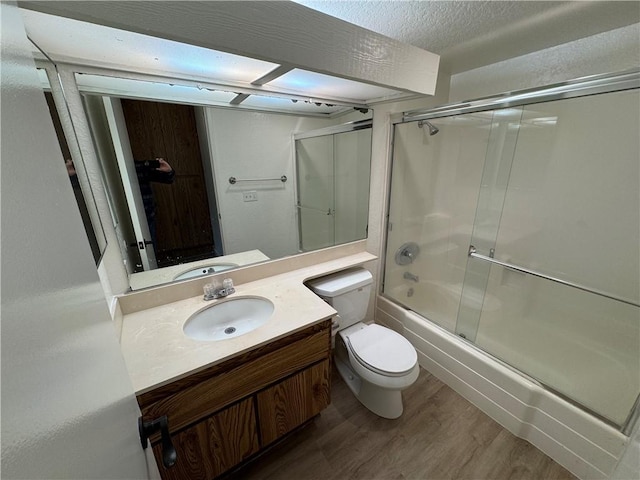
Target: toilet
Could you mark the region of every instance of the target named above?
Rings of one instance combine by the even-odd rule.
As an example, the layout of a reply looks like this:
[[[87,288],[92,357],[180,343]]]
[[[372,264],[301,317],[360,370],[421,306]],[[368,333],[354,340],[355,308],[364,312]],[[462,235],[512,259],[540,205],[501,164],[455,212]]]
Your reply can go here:
[[[368,325],[364,323],[372,287],[372,274],[363,268],[343,271],[306,282],[309,288],[333,307],[338,313],[332,325],[332,335],[335,339],[334,359],[338,372],[361,403],[372,412],[382,417],[392,419],[399,418],[403,411],[403,405],[401,391],[414,383],[419,376],[419,369],[416,350],[406,338],[390,329],[376,324]]]

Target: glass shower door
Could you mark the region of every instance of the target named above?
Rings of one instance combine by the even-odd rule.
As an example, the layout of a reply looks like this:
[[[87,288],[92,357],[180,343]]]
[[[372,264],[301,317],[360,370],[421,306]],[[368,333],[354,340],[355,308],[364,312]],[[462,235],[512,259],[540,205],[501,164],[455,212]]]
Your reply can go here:
[[[438,132],[415,120],[394,125],[393,157],[383,295],[470,342],[578,406],[619,427],[625,427],[640,391],[640,210],[640,92],[634,89],[430,119]]]
[[[480,257],[469,257],[456,328],[456,332],[475,342],[477,346],[541,382],[548,388],[617,425],[624,425],[640,390],[640,243],[640,145],[638,141],[640,96],[637,91],[625,91],[524,106],[510,165],[504,167],[506,182],[487,182],[488,172],[499,163],[493,155],[487,156],[471,242]],[[603,296],[527,273],[526,270],[606,294]],[[494,260],[525,269],[521,271],[495,264]]]
[[[455,330],[470,241],[486,152],[489,147],[491,128],[495,120],[493,112],[481,112],[430,120],[440,131],[432,136],[427,125],[419,126],[418,121],[395,125],[385,272],[383,293],[398,303],[409,308],[450,331]],[[401,254],[410,244],[416,252],[410,258]]]
[[[297,203],[299,227],[299,245],[301,251],[308,251],[335,245],[334,202],[334,147],[333,136],[327,135],[295,140],[296,155],[297,187]]]
[[[491,125],[485,157],[470,245],[477,250],[487,252],[492,256],[494,251],[514,156],[521,124],[522,107],[497,110],[493,112],[493,121]],[[464,279],[462,287],[455,331],[459,335],[471,341],[475,341],[480,315],[483,308],[492,309],[500,308],[499,304],[485,294],[491,264],[467,261]]]
[[[371,128],[360,128],[346,127],[349,131],[339,131],[335,133],[304,137],[295,141],[296,156],[297,203],[299,228],[300,250],[305,251],[341,244],[365,238],[367,234],[371,148]]]
[[[334,195],[334,206],[335,243],[340,244],[349,242],[367,237],[370,176],[371,143],[372,135],[371,128],[334,134],[334,170],[335,174]]]

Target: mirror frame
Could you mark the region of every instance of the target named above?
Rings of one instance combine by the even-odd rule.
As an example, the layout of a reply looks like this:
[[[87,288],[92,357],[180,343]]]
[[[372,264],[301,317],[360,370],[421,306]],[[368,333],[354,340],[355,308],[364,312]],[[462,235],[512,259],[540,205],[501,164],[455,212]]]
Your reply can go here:
[[[49,91],[52,95],[63,133],[73,161],[76,174],[88,213],[91,225],[99,250],[99,256],[96,260],[96,266],[99,266],[108,247],[108,243],[103,222],[96,203],[94,188],[85,166],[81,144],[73,117],[70,110],[62,79],[57,64],[51,60],[47,62],[36,61],[36,68],[45,72],[48,82],[48,87],[43,86],[43,92]],[[83,221],[85,228],[89,227]]]

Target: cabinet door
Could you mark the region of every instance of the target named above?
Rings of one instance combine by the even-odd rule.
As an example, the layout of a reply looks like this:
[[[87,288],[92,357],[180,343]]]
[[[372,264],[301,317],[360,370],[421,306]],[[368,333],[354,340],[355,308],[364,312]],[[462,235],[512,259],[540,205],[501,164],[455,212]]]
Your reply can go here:
[[[330,404],[329,358],[292,376],[277,384],[258,393],[258,412],[263,446],[267,445],[319,413]]]
[[[161,444],[155,444],[153,448],[163,480],[209,480],[223,473],[259,450],[259,444],[253,396],[213,415],[191,427],[173,435],[172,440],[177,452],[177,462],[173,467],[165,468],[162,464]]]

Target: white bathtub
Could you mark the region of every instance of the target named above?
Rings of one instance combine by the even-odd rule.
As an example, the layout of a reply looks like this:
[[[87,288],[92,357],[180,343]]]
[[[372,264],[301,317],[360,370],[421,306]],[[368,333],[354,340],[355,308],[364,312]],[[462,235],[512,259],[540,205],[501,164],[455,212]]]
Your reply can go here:
[[[602,479],[610,476],[625,448],[628,438],[613,427],[599,420],[543,388],[537,383],[513,370],[456,336],[417,314],[378,295],[376,306],[376,322],[384,324],[406,336],[417,349],[420,365],[451,387],[515,435],[527,440],[581,479]]]

